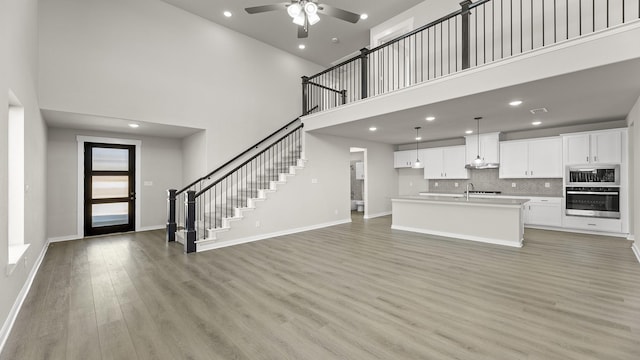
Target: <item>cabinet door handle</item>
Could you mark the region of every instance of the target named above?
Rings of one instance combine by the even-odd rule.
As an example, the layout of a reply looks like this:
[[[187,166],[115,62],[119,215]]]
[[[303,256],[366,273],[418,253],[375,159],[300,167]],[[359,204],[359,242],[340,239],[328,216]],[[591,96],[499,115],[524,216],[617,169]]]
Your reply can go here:
[[[586,160],[587,164],[589,162],[589,158],[587,155]]]
[[[597,156],[594,156],[594,162],[595,162],[599,161],[597,160]]]
[[[528,171],[525,171],[525,175],[528,175]]]
[[[593,226],[597,226],[597,225],[593,223],[589,223],[586,225]]]
[[[533,176],[533,171],[530,171],[530,175]]]

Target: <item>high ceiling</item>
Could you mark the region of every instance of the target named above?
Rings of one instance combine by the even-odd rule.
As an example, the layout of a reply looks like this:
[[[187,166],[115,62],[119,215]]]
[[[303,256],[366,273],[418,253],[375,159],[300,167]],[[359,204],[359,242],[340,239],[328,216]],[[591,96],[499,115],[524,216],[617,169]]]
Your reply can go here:
[[[297,27],[285,11],[274,11],[251,15],[245,12],[243,8],[262,5],[282,3],[282,0],[246,0],[242,1],[226,0],[163,0],[163,1],[263,42],[321,65],[328,66],[335,61],[345,57],[364,47],[369,45],[369,29],[414,6],[424,0],[322,0],[318,2],[359,14],[366,13],[369,17],[354,24],[323,15],[318,23],[310,27],[308,39],[297,39]],[[223,11],[230,11],[233,15],[228,18],[223,15]],[[303,43],[306,47],[303,51],[297,47]],[[332,38],[338,38],[338,43],[333,42]]]

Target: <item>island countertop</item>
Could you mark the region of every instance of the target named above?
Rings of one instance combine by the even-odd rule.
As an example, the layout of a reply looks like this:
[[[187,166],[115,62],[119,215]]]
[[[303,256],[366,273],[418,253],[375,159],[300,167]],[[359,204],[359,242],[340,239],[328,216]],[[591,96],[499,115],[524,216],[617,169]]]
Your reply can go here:
[[[392,201],[408,202],[412,202],[416,201],[421,202],[434,202],[449,203],[464,206],[475,206],[479,205],[483,206],[510,207],[519,207],[530,200],[526,198],[491,197],[469,197],[469,200],[464,196],[451,196],[429,195],[419,195],[417,196],[399,196],[392,199]]]

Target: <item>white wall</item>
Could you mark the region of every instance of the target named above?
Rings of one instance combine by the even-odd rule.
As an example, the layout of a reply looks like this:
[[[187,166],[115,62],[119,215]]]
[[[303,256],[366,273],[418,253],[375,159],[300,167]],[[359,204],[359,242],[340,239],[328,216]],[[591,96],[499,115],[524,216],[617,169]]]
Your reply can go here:
[[[630,201],[630,208],[632,216],[631,221],[630,230],[635,239],[634,243],[635,243],[636,250],[640,250],[640,239],[637,230],[640,229],[640,212],[637,205],[640,204],[640,146],[637,144],[640,144],[640,99],[639,97],[634,106],[628,115],[627,122],[630,126],[629,143],[633,144],[631,148],[633,152],[629,157],[630,161],[630,184],[631,192],[633,195],[632,201]]]
[[[206,131],[200,131],[192,135],[182,139],[182,169],[183,179],[182,183],[186,186],[214,169],[207,168],[206,156],[207,152]]]
[[[306,132],[305,137],[305,155],[310,164],[303,174],[311,179],[318,179],[318,184],[312,184],[310,188],[318,188],[324,196],[322,202],[330,202],[334,208],[348,213],[350,208],[350,179],[349,166],[351,158],[349,147],[366,148],[366,187],[365,204],[367,216],[375,216],[391,212],[391,198],[397,195],[398,187],[398,180],[393,164],[393,146],[385,144],[356,139],[331,136]],[[319,185],[327,182],[327,185]]]
[[[321,67],[160,1],[154,0],[48,0],[40,2],[40,86],[41,108],[193,127],[205,129],[207,155],[199,159],[210,170],[276,129],[301,114],[301,76],[321,71]]]
[[[47,159],[49,168],[48,181],[48,211],[47,234],[50,239],[83,237],[77,233],[77,219],[78,213],[77,204],[78,150],[77,135],[110,138],[141,140],[141,178],[137,180],[142,184],[146,181],[152,181],[152,186],[141,186],[141,194],[136,195],[141,204],[140,229],[162,226],[166,224],[166,189],[182,186],[182,148],[180,139],[139,136],[130,134],[112,133],[68,129],[50,128],[48,136]]]
[[[37,92],[37,30],[38,0],[0,1],[0,4],[0,82],[0,119],[0,305],[0,345],[7,329],[5,321],[15,309],[14,304],[46,242],[45,230],[46,226],[46,136],[47,129],[40,115]],[[29,187],[25,195],[25,243],[31,244],[26,254],[26,260],[21,262],[9,276],[6,272],[8,247],[7,230],[7,175],[7,124],[8,94],[9,88],[16,95],[24,107],[25,113],[24,119],[25,133],[25,185]]]

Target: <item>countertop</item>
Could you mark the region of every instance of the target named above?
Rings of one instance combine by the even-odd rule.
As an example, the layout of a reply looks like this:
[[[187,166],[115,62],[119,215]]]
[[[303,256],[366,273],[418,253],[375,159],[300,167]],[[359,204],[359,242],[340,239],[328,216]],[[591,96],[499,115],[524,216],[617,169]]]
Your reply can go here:
[[[531,194],[523,195],[517,194],[519,195],[513,194],[514,195],[508,194],[504,194],[470,194],[470,197],[476,198],[480,197],[489,198],[512,198],[516,199],[527,198],[561,198],[564,196],[555,196],[547,195]],[[426,192],[420,192],[419,195],[422,196],[446,196],[450,197],[457,196],[464,196],[464,192],[456,193],[448,193]]]
[[[516,206],[519,207],[530,200],[527,198],[516,198],[494,197],[471,197],[467,200],[463,195],[456,196],[438,195],[419,195],[417,196],[401,196],[393,198],[392,201],[422,202],[431,203],[443,203],[476,206],[507,206],[512,207]]]

